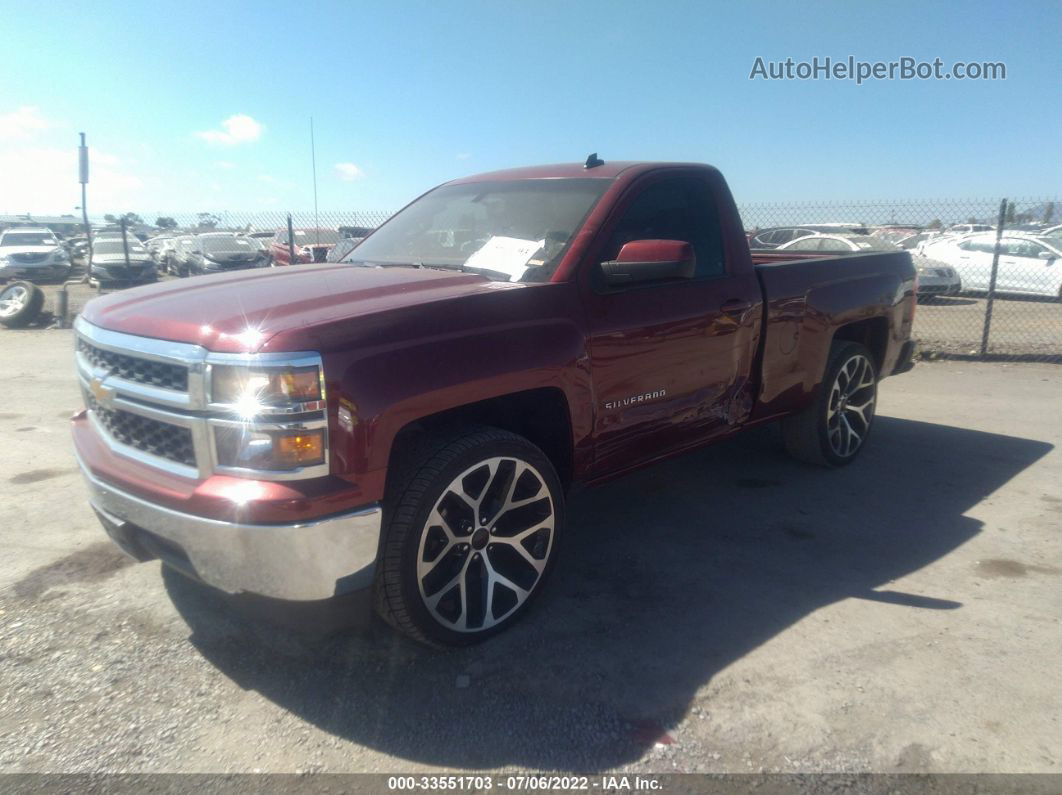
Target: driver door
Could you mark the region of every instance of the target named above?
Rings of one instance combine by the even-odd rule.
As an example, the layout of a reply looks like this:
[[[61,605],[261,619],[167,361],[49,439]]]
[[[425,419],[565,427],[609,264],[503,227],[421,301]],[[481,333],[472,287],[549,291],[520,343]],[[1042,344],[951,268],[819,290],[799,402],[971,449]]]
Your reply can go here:
[[[712,188],[703,172],[676,169],[651,175],[632,186],[602,230],[581,271],[581,290],[589,328],[592,377],[595,396],[595,472],[616,471],[724,432],[742,422],[751,407],[749,379],[758,335],[758,322],[762,308],[759,285],[753,272],[737,273],[725,255],[723,231]],[[616,257],[622,245],[633,240],[681,240],[691,244],[697,257],[694,278],[634,284],[617,288],[606,285],[599,263]]]

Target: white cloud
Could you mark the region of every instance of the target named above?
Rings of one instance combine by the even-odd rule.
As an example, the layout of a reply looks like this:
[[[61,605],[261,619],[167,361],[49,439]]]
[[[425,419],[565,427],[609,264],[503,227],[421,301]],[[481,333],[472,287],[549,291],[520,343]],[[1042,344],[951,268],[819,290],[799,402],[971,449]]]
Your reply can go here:
[[[0,212],[50,214],[75,213],[74,207],[80,204],[80,186],[78,182],[77,152],[75,147],[35,147],[25,146],[0,151],[0,172],[4,177],[0,182]],[[139,177],[126,171],[127,163],[114,155],[93,149],[90,155],[90,181],[88,185],[88,207],[93,214],[133,208],[138,204],[142,182]]]
[[[215,161],[214,166],[219,169],[228,170],[232,170],[236,168],[236,164],[229,161]]]
[[[264,129],[263,125],[248,115],[242,114],[235,114],[221,122],[221,129],[196,132],[195,135],[205,141],[228,146],[257,141],[261,136]]]
[[[11,112],[0,115],[0,141],[28,140],[38,133],[57,126],[42,116],[38,107],[32,106],[22,106]]]
[[[471,158],[471,153],[464,152],[456,154],[456,159],[461,160],[466,160]]]
[[[334,168],[338,178],[344,181],[355,181],[359,179],[364,178],[365,174],[363,170],[354,163],[346,162],[335,164]]]

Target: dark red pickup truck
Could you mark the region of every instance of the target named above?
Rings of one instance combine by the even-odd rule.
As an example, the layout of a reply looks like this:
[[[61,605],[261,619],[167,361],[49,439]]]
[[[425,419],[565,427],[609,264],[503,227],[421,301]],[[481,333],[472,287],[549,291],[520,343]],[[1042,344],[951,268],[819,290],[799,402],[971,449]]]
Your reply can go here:
[[[426,193],[366,238],[342,263],[192,278],[109,295],[90,302],[76,324],[77,366],[86,406],[72,421],[76,452],[102,525],[123,549],[141,559],[155,559],[221,589],[306,601],[371,586],[380,612],[398,629],[437,645],[471,643],[512,623],[541,588],[564,528],[565,493],[573,483],[595,483],[766,422],[782,420],[787,448],[799,459],[834,466],[850,463],[864,445],[873,420],[878,381],[911,367],[915,272],[907,252],[792,260],[779,252],[751,254],[730,192],[718,170],[700,164],[588,163],[497,172],[453,181]]]

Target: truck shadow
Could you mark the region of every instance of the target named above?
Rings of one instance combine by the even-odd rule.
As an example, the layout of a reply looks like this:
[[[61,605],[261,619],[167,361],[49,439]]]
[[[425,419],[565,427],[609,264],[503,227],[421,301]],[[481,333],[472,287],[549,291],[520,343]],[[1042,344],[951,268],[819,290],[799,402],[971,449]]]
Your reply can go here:
[[[446,653],[422,649],[373,624],[333,631],[365,610],[352,602],[294,605],[247,597],[229,597],[167,572],[165,587],[192,631],[191,642],[225,675],[329,733],[407,760],[463,769],[517,765],[539,770],[596,770],[633,762],[687,715],[695,696],[726,666],[820,608],[848,598],[879,600],[887,610],[962,609],[963,593],[905,593],[887,588],[890,581],[935,562],[978,533],[982,523],[963,514],[1053,448],[1043,442],[880,416],[873,442],[857,465],[831,472],[796,464],[780,452],[774,429],[760,430],[576,495],[570,500],[569,539],[544,597],[519,626],[481,646]]]

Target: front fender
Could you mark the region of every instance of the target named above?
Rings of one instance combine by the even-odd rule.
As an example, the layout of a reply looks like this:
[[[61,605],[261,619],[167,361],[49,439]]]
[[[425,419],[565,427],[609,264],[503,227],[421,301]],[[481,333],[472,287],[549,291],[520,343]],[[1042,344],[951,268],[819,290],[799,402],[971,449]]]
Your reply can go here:
[[[368,324],[373,330],[346,348],[326,356],[325,365],[329,378],[332,473],[355,481],[367,491],[383,493],[387,466],[395,438],[405,426],[436,414],[492,398],[540,388],[559,388],[568,402],[573,443],[590,439],[592,402],[589,360],[575,288],[567,284],[543,284],[495,291],[409,307]],[[341,408],[350,415],[350,423],[336,415]]]

